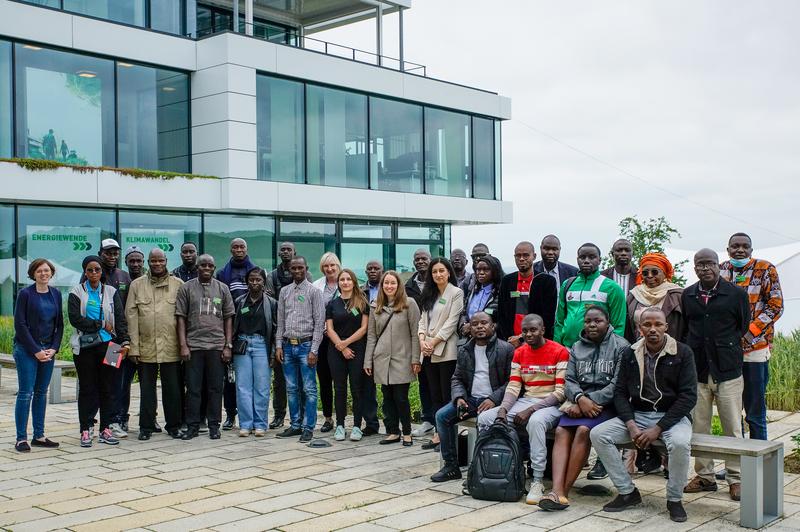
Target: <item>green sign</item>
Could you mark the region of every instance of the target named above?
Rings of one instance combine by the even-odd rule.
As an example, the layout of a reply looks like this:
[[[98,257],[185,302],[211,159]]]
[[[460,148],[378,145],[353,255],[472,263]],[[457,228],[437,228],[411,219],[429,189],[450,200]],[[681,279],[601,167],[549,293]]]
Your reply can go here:
[[[29,225],[26,232],[27,240],[27,257],[29,262],[39,257],[46,258],[52,261],[56,267],[56,284],[60,286],[70,286],[78,282],[81,274],[81,264],[84,257],[93,254],[98,254],[101,238],[101,229],[96,227],[44,226]]]
[[[141,248],[146,260],[151,249],[158,248],[162,250],[166,255],[168,262],[168,269],[173,269],[181,265],[180,252],[180,248],[184,241],[184,230],[160,229],[148,229],[130,228],[122,230],[122,236],[120,241],[123,257],[126,249],[130,246],[135,245]]]

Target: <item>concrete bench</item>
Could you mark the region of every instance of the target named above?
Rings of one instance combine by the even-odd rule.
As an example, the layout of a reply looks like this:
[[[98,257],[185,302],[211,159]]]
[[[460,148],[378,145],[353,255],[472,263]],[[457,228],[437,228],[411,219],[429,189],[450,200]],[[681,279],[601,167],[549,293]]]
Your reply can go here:
[[[759,528],[783,516],[784,482],[783,474],[784,448],[781,442],[766,441],[700,434],[692,434],[691,456],[722,460],[739,457],[741,466],[740,526],[750,528]],[[465,427],[468,431],[468,462],[471,461],[477,436],[476,418],[472,418],[458,423],[459,430]],[[658,450],[666,456],[666,447],[660,439],[652,444]],[[634,449],[634,444],[622,444],[618,447]],[[548,440],[553,436],[548,432]]]
[[[61,389],[62,379],[62,370],[76,369],[73,361],[55,360],[53,371],[49,387],[49,392],[48,397],[51,404],[68,402],[62,399]],[[0,386],[2,381],[2,367],[16,368],[16,362],[12,355],[4,354],[0,354]],[[76,393],[77,395],[77,386]]]

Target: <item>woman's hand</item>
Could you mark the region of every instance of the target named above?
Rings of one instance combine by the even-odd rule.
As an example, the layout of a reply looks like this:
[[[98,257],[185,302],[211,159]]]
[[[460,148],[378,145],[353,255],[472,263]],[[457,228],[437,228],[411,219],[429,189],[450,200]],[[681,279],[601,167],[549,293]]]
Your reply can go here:
[[[345,347],[342,351],[343,357],[348,360],[351,360],[355,358],[355,354],[351,348],[347,347]]]
[[[125,359],[127,356],[129,352],[130,348],[128,345],[121,347],[120,353],[122,357],[122,359]]]
[[[52,356],[48,354],[48,351],[52,351],[50,350],[42,350],[34,354],[35,358],[39,361],[41,362],[45,362],[49,361],[52,357]]]
[[[110,334],[113,334],[113,327],[110,322],[106,321],[104,321],[103,324],[103,329]]]
[[[433,353],[434,348],[432,343],[428,340],[424,340],[420,342],[421,353],[422,351],[423,356],[430,357]]]
[[[344,342],[345,341],[340,340],[334,344],[336,349],[344,353],[344,349],[347,347]]]
[[[578,401],[578,405],[583,415],[587,417],[593,418],[598,416],[602,411],[602,406],[597,404],[586,396],[581,396]]]
[[[568,408],[565,413],[568,417],[573,418],[578,418],[583,417],[582,411],[581,410],[578,406],[574,404]]]

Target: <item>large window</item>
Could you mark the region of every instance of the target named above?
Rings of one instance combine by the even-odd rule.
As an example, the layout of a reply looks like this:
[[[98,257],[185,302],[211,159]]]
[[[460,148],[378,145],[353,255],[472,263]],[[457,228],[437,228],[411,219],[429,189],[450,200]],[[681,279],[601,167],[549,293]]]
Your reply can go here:
[[[199,238],[202,231],[201,214],[183,214],[163,213],[147,211],[119,211],[119,240],[123,253],[130,245],[137,245],[145,252],[145,259],[152,248],[160,248],[165,252],[170,270],[181,265],[180,248],[183,243],[190,241],[199,246]]]
[[[470,126],[470,115],[435,109],[425,109],[425,165],[426,193],[460,197],[471,197]]]
[[[392,248],[392,229],[391,224],[378,222],[343,222],[342,227],[341,260],[344,267],[352,269],[358,277],[360,283],[366,282],[365,266],[369,261],[374,260],[380,261],[386,271],[393,266],[391,254]]]
[[[79,208],[19,206],[17,233],[18,277],[20,284],[29,284],[33,282],[27,279],[27,269],[31,260],[40,257],[47,258],[53,262],[57,270],[52,284],[60,288],[65,296],[71,287],[79,282],[82,271],[81,263],[85,256],[98,253],[102,239],[115,237],[116,218],[114,210]]]
[[[4,41],[0,41],[0,157],[11,157],[13,152],[12,97],[12,62],[11,58],[12,46],[10,42]]]
[[[425,249],[434,257],[444,256],[445,251],[444,246],[443,229],[442,225],[414,224],[404,224],[398,226],[395,248],[396,263],[395,268],[400,274],[404,281],[411,277],[416,270],[413,263],[414,253],[419,249]]]
[[[189,172],[189,78],[184,73],[121,62],[117,62],[118,87],[118,166],[181,172]]]
[[[224,214],[205,214],[204,221],[203,250],[214,257],[218,269],[222,268],[230,258],[230,241],[235,238],[244,238],[248,245],[248,254],[252,262],[268,271],[274,268],[275,225],[274,218],[263,216],[255,216]]]
[[[307,126],[308,136],[307,145],[308,183],[313,184],[367,188],[368,184],[367,123],[367,97],[359,94],[316,86],[307,85]]]
[[[16,44],[16,143],[18,156],[86,165],[114,165],[115,138],[114,127],[114,70],[112,61],[28,45]]]
[[[484,199],[495,199],[495,178],[494,174],[495,168],[494,155],[494,121],[487,118],[473,117],[473,157],[474,163],[473,186],[473,197]]]
[[[405,192],[422,192],[422,110],[421,106],[374,97],[370,97],[370,171],[371,187],[375,189]]]
[[[337,239],[335,221],[320,221],[307,219],[303,220],[289,220],[283,219],[280,224],[280,232],[277,244],[289,241],[295,244],[297,254],[306,258],[308,265],[309,271],[315,280],[322,275],[319,268],[319,261],[325,252],[335,252]]]
[[[501,133],[501,121],[495,119],[494,124],[495,131],[494,140],[494,145],[495,155],[494,159],[495,169],[495,199],[500,200],[502,199],[502,153],[501,146],[502,142]]]
[[[258,179],[265,180],[298,183],[304,183],[304,88],[302,83],[266,76],[260,74],[257,78],[257,139]]]
[[[63,0],[63,9],[65,10],[100,18],[129,24],[139,26],[144,26],[146,13],[145,0]]]
[[[7,205],[0,205],[0,315],[8,315],[13,313],[13,299],[15,283],[14,252],[14,210],[13,206]]]
[[[152,29],[180,35],[183,34],[183,0],[150,0],[150,26]]]

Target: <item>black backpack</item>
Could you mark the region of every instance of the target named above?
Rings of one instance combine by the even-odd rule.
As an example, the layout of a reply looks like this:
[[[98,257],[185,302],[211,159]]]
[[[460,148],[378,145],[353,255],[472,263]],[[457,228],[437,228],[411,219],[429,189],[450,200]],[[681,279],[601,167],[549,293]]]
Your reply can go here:
[[[473,458],[468,471],[465,490],[475,499],[505,502],[517,502],[525,492],[525,474],[519,438],[515,429],[506,423],[493,423],[490,427],[479,434],[475,445]]]

